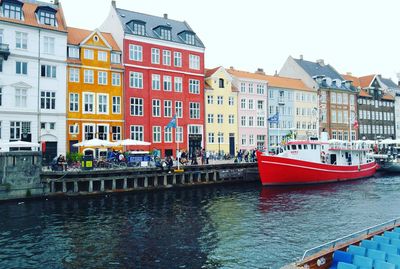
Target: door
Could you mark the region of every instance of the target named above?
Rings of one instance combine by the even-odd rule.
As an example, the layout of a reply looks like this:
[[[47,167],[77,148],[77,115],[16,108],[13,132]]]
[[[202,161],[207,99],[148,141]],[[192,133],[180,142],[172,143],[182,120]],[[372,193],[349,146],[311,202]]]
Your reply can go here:
[[[45,145],[46,150],[45,151],[43,154],[43,163],[45,164],[49,164],[57,155],[57,142],[50,142],[46,141],[46,147]]]
[[[234,134],[231,133],[229,136],[229,152],[230,156],[235,156],[235,138]]]
[[[78,151],[78,147],[74,147],[72,146],[80,141],[77,140],[70,140],[69,143],[69,152],[72,153],[77,153]]]
[[[198,150],[200,151],[201,149],[202,135],[200,134],[189,134],[189,156],[192,157],[194,153]]]

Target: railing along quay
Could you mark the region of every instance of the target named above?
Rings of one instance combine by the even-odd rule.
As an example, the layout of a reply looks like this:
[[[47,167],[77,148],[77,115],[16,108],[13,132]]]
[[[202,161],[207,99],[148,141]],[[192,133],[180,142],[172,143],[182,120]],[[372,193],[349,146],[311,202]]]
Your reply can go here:
[[[163,188],[180,187],[207,184],[217,184],[235,182],[255,181],[259,179],[258,174],[257,163],[234,163],[230,164],[224,164],[185,166],[183,172],[172,172],[162,171],[158,168],[131,168],[109,169],[103,169],[87,171],[73,171],[53,172],[47,171],[41,173],[41,181],[46,187],[48,195],[75,195],[79,194],[83,195],[113,192],[123,192]]]

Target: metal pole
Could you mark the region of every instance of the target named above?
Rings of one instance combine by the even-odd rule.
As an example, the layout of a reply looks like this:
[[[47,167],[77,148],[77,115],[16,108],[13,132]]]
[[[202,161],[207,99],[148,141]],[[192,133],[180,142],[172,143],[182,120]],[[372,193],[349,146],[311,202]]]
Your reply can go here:
[[[180,161],[179,146],[179,139],[176,141],[177,145],[177,154],[178,166],[178,170],[180,170]],[[178,118],[177,113],[175,113],[176,119],[176,130],[175,134],[177,133],[178,129]],[[176,136],[175,138],[177,138]]]

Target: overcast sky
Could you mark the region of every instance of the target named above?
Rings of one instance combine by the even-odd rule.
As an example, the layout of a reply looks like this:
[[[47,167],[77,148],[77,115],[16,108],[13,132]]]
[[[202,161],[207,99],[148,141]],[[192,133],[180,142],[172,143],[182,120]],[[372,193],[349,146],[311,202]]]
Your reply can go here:
[[[210,68],[221,65],[226,67],[233,66],[238,69],[253,71],[260,67],[270,74],[280,69],[289,55],[298,58],[302,53],[305,60],[323,59],[341,73],[352,72],[355,76],[360,76],[378,73],[397,81],[396,73],[400,73],[400,42],[399,38],[400,20],[400,1],[394,0],[271,0],[199,0],[195,1],[185,0],[117,0],[117,7],[160,16],[167,12],[171,19],[187,21],[206,46],[206,54],[205,67]],[[68,25],[81,28],[94,29],[100,26],[108,14],[112,0],[61,0]]]

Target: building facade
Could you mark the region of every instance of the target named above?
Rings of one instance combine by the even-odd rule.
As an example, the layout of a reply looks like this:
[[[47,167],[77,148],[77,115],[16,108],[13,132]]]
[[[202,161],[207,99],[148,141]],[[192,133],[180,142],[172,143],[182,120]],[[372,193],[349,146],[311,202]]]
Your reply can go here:
[[[315,62],[306,61],[301,56],[300,59],[295,59],[290,56],[285,63],[280,72],[280,75],[301,79],[306,86],[317,91],[318,95],[319,133],[324,132],[328,132],[330,138],[342,140],[357,140],[357,132],[354,128],[354,124],[356,120],[357,105],[356,100],[357,91],[350,81],[346,81],[332,66],[325,64],[323,60],[318,60]]]
[[[67,122],[67,130],[68,152],[75,152],[80,151],[86,154],[98,155],[94,148],[79,148],[73,147],[73,144],[83,141],[95,138],[103,140],[114,141],[121,140],[123,132],[123,67],[121,63],[122,52],[114,40],[111,34],[98,31],[99,30],[92,31],[69,27],[68,30],[68,77]]]
[[[65,154],[66,146],[65,130],[66,112],[65,106],[66,94],[66,58],[67,30],[61,6],[57,5],[58,1],[54,4],[32,1],[3,0],[0,4],[1,8],[0,25],[0,112],[1,116],[0,121],[0,141],[12,141],[21,140],[33,142],[42,142],[44,154],[43,158],[44,162],[50,161],[59,154]]]
[[[124,81],[125,85],[125,136],[132,139],[152,142],[151,146],[142,148],[160,151],[161,156],[170,155],[176,155],[176,148],[189,150],[191,153],[205,146],[204,135],[204,45],[187,23],[169,19],[166,14],[162,17],[153,16],[117,8],[113,0],[109,16],[101,27],[102,30],[111,32],[123,52],[123,61],[125,69]],[[178,128],[165,128],[175,115],[178,121]]]
[[[267,93],[267,78],[261,69],[254,73],[236,70],[236,69],[231,68],[226,70],[233,78],[233,86],[238,89],[238,126],[239,148],[236,150],[242,150],[267,149],[268,130],[267,119]]]
[[[205,71],[205,118],[206,150],[222,155],[228,154],[234,156],[238,147],[238,115],[237,88],[232,85],[232,78],[225,68],[221,67],[216,68]]]

